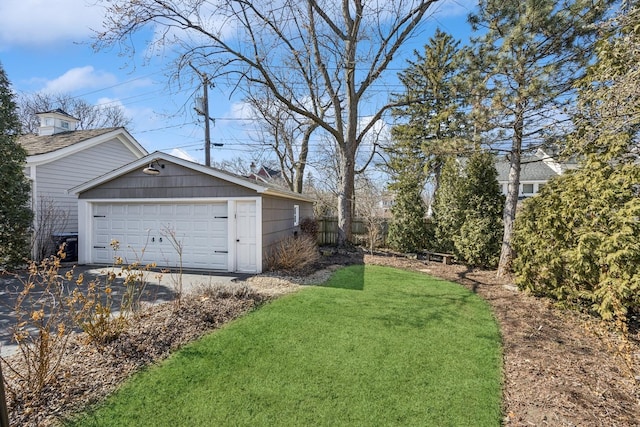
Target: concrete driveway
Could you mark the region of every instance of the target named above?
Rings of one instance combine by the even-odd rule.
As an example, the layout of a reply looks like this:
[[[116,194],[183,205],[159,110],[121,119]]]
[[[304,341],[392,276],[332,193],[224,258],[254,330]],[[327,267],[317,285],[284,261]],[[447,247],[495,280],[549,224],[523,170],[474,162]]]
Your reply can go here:
[[[0,273],[0,355],[7,356],[13,353],[17,348],[12,342],[12,327],[15,323],[15,314],[14,309],[16,302],[16,298],[28,278],[27,273],[18,276],[14,276]],[[179,275],[175,273],[161,273],[157,271],[144,272],[146,285],[141,301],[148,303],[159,303],[172,301],[177,293]],[[242,282],[248,279],[252,275],[242,274],[233,274],[211,271],[187,271],[182,273],[182,289],[184,294],[192,293],[199,287],[229,284]],[[84,275],[84,284],[98,278],[104,284],[108,270],[117,274],[119,270],[111,267],[89,266],[78,266],[74,268],[74,279],[81,273]],[[113,287],[114,307],[119,306],[120,300],[119,296],[124,292],[123,278],[117,278]],[[62,277],[71,267],[61,268],[60,273]]]

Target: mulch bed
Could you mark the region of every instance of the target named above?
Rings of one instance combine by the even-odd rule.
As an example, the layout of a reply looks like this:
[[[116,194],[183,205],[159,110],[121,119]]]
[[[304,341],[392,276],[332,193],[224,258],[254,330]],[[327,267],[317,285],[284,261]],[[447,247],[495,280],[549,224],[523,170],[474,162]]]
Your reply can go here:
[[[330,265],[360,263],[385,265],[419,271],[462,284],[486,300],[491,306],[502,331],[504,354],[504,426],[640,426],[640,334],[633,330],[625,349],[619,350],[626,343],[595,319],[580,313],[558,310],[550,301],[532,297],[516,290],[508,279],[498,279],[494,271],[471,269],[461,265],[446,265],[398,256],[365,255],[361,252],[342,252],[324,257],[318,268],[324,268]],[[104,398],[134,372],[167,356],[172,351],[254,308],[271,296],[246,290],[237,294],[224,295],[214,294],[184,298],[179,309],[172,303],[150,306],[133,322],[130,330],[102,349],[83,343],[81,335],[73,338],[67,350],[57,383],[45,389],[36,401],[25,402],[9,391],[11,425],[30,426],[54,425],[57,420]],[[287,292],[288,285],[281,280],[270,285],[273,296]],[[4,367],[10,389],[17,390],[19,385]],[[289,278],[292,290],[296,288],[295,279]]]

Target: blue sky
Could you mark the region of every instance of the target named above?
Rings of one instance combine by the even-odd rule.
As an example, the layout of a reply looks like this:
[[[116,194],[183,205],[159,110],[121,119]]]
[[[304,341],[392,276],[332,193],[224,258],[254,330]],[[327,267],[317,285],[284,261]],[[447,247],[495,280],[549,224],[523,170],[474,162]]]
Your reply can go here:
[[[1,0],[0,5],[0,61],[16,92],[50,91],[78,96],[93,104],[121,105],[133,120],[128,130],[150,152],[158,150],[178,154],[175,150],[181,150],[185,156],[204,163],[203,141],[204,137],[203,123],[193,110],[193,97],[202,91],[196,83],[171,88],[167,83],[168,58],[155,57],[147,63],[142,56],[146,49],[143,37],[139,37],[138,55],[132,58],[120,56],[118,50],[95,52],[91,46],[93,30],[101,27],[102,9],[88,0]],[[211,131],[211,143],[225,143],[223,148],[212,148],[212,161],[218,161],[240,157],[248,159],[256,155],[256,142],[249,136],[253,124],[246,119],[246,112],[240,99],[229,99],[230,88],[216,86],[210,93],[210,115],[217,120]],[[421,48],[430,33],[438,26],[463,41],[468,37],[467,14],[477,4],[475,0],[446,0],[439,3],[424,28],[424,36],[414,41],[415,46],[408,46],[405,52],[409,57],[414,48]],[[404,66],[400,57],[393,69]]]

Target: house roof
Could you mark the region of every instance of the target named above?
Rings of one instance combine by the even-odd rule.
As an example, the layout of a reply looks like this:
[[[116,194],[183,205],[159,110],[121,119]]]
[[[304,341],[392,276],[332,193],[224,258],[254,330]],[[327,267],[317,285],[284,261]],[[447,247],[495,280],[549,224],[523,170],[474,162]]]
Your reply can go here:
[[[526,155],[521,158],[521,167],[520,182],[533,181],[541,181],[545,182],[554,177],[560,175],[568,170],[577,168],[578,164],[575,158],[560,161],[554,156],[553,151],[538,149],[536,154]],[[504,158],[497,160],[495,165],[498,173],[498,182],[508,182],[508,178],[510,166],[508,159]]]
[[[207,175],[230,182],[235,184],[255,191],[260,194],[292,199],[302,201],[313,202],[313,199],[307,196],[287,190],[268,185],[261,184],[254,180],[219,169],[203,165],[170,155],[166,153],[156,151],[106,174],[105,174],[73,188],[68,192],[77,194],[82,193],[130,172],[143,167],[157,160],[164,160]]]
[[[57,133],[52,135],[42,136],[34,134],[21,135],[18,139],[18,143],[26,150],[28,155],[31,156],[50,153],[91,139],[120,129],[124,130],[124,128],[118,127],[107,128],[86,130],[79,130]]]
[[[559,175],[556,171],[549,166],[541,158],[534,156],[529,156],[521,158],[521,166],[520,181],[547,181],[551,178]],[[498,182],[508,181],[510,165],[508,161],[504,160],[505,161],[496,161],[496,169],[498,173]]]
[[[77,121],[78,119],[72,116],[63,110],[61,108],[45,111],[35,113],[38,115],[45,114],[58,114],[72,119]]]

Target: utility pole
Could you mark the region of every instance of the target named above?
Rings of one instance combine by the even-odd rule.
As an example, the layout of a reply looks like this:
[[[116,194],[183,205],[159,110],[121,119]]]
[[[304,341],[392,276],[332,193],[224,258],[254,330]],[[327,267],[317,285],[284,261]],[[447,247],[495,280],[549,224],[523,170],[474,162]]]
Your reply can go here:
[[[205,126],[205,144],[204,148],[205,154],[205,166],[211,166],[211,157],[210,152],[211,144],[210,140],[209,107],[208,96],[209,78],[206,74],[199,71],[189,62],[190,67],[201,77],[203,84],[203,91],[202,106],[196,105],[195,109],[198,114],[204,116]]]

